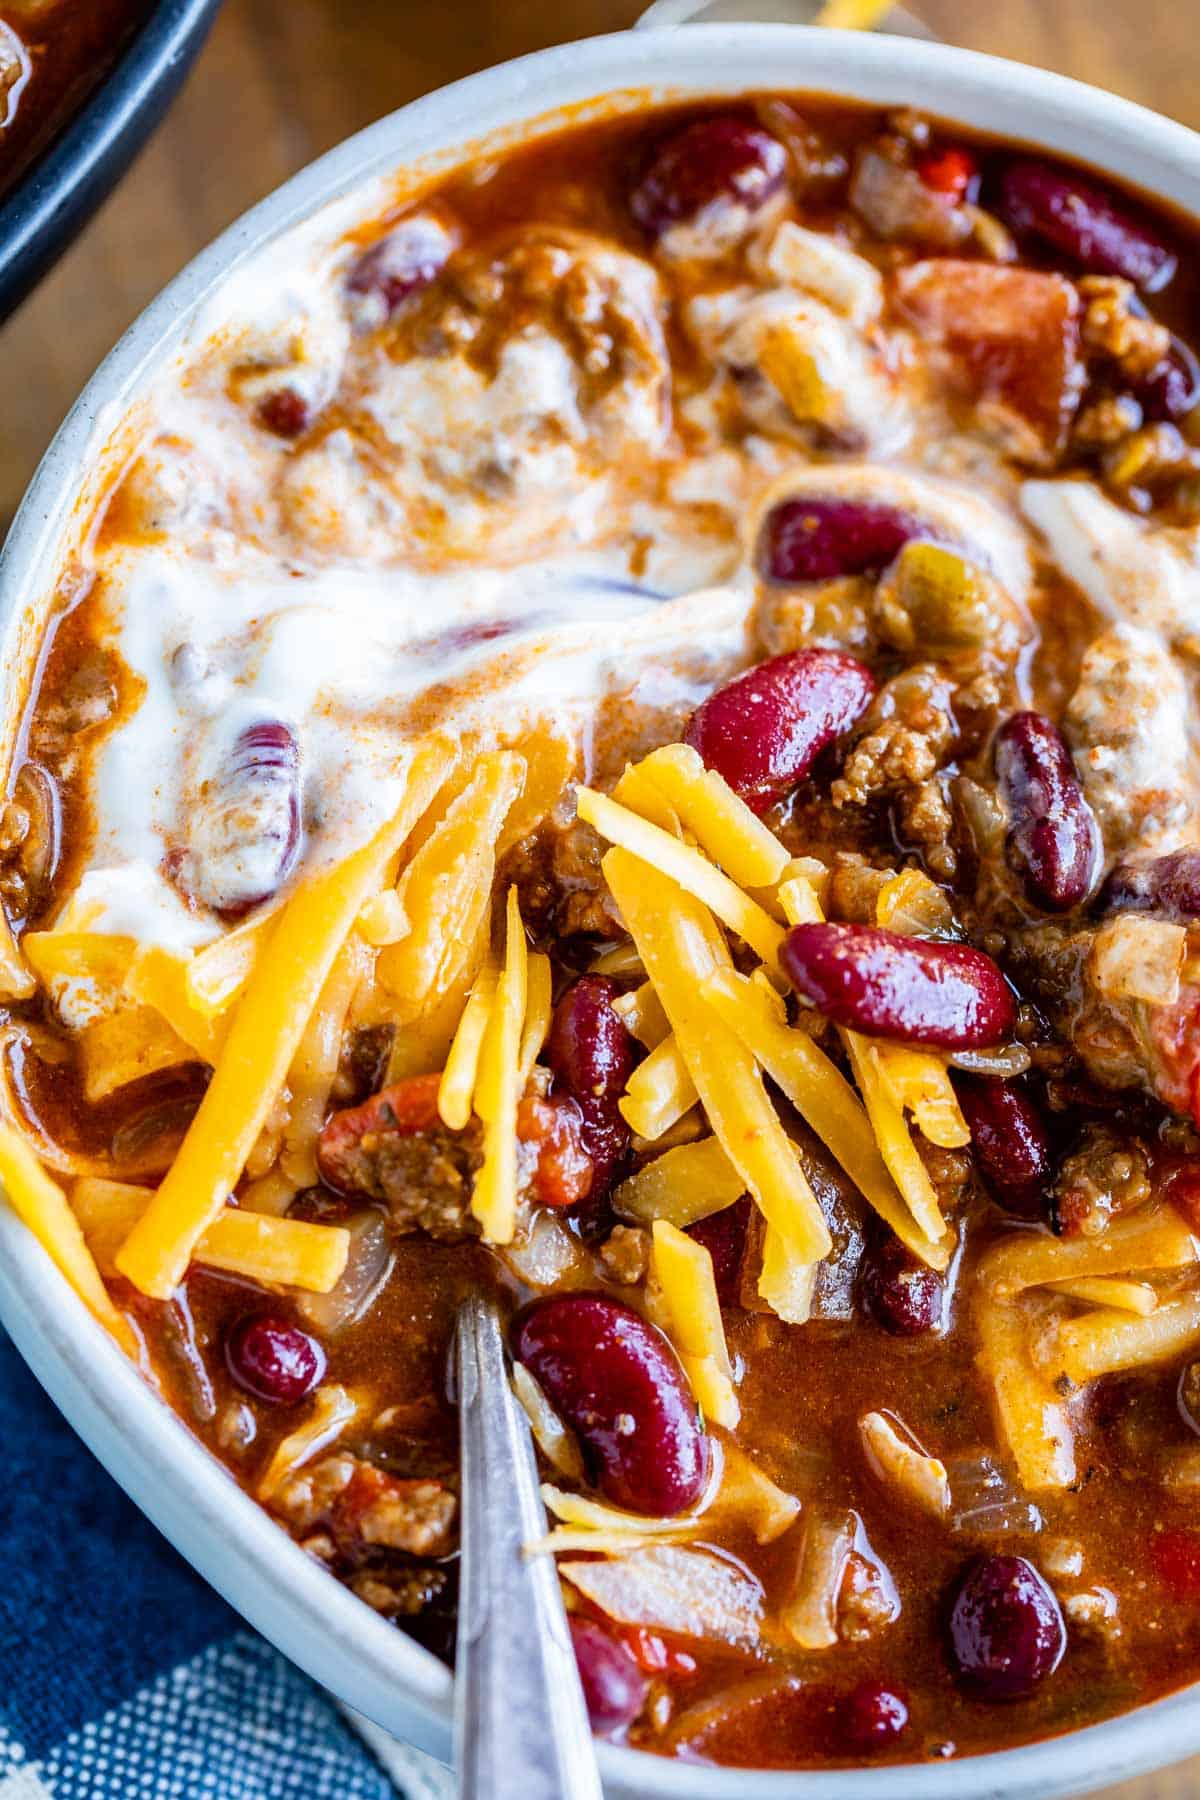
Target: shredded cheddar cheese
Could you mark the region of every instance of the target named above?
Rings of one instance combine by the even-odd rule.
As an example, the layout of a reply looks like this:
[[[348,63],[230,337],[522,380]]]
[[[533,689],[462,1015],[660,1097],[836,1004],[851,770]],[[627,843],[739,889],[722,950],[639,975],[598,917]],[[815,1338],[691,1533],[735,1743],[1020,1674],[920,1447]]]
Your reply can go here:
[[[739,1423],[740,1411],[715,1282],[711,1255],[707,1248],[661,1218],[652,1227],[654,1271],[671,1338],[706,1418],[730,1431]]]
[[[1066,1488],[1075,1480],[1074,1436],[1066,1406],[1049,1379],[1035,1366],[1029,1349],[1030,1324],[1022,1308],[985,1301],[978,1309],[980,1344],[976,1365],[991,1388],[997,1426],[1009,1449],[1024,1487],[1032,1492]],[[1196,1313],[1200,1329],[1200,1306]]]
[[[810,1319],[819,1263],[805,1260],[803,1248],[768,1223],[763,1235],[761,1268],[757,1284],[758,1295],[778,1317],[791,1324],[804,1324]]]
[[[344,1272],[349,1250],[349,1232],[344,1228],[288,1219],[226,1207],[206,1230],[196,1248],[196,1262],[266,1284],[295,1287],[318,1293],[330,1292]],[[100,1270],[111,1273],[115,1255],[151,1199],[150,1190],[128,1183],[88,1177],[75,1182],[70,1203]]]
[[[745,1191],[745,1184],[716,1137],[710,1137],[673,1148],[654,1158],[617,1187],[612,1198],[617,1214],[646,1224],[662,1218],[682,1229],[736,1202]]]
[[[194,954],[186,966],[185,990],[188,1003],[203,1016],[211,1020],[226,1013],[245,990],[263,946],[277,925],[280,914],[278,908],[272,908],[244,923]]]
[[[641,986],[615,998],[612,1003],[613,1009],[622,1020],[630,1034],[649,1050],[655,1050],[670,1034],[670,1025],[662,1006],[651,984],[645,981]]]
[[[553,973],[549,957],[539,951],[528,956],[526,1011],[519,1053],[519,1078],[522,1091],[528,1081],[548,1034],[552,1012]]]
[[[1154,1312],[1158,1304],[1158,1297],[1155,1289],[1148,1283],[1117,1277],[1079,1277],[1049,1284],[1053,1291],[1091,1306],[1109,1308],[1145,1317]]]
[[[769,995],[760,984],[728,972],[709,978],[703,994],[712,1008],[738,1036],[820,1138],[870,1204],[916,1256],[940,1271],[948,1266],[952,1243],[943,1231],[935,1239],[921,1231],[905,1205],[881,1155],[863,1104],[835,1065],[803,1030],[788,1028],[780,1002]]]
[[[694,1106],[697,1100],[697,1089],[675,1038],[667,1035],[630,1075],[625,1094],[618,1102],[620,1112],[632,1131],[640,1138],[650,1141],[657,1140]]]
[[[719,920],[751,946],[764,963],[775,969],[784,931],[768,913],[696,849],[605,796],[589,788],[579,788],[577,795],[578,814],[604,837],[665,876],[712,911]]]
[[[147,945],[137,949],[130,963],[123,989],[130,1000],[153,1008],[201,1061],[214,1066],[227,1029],[225,1019],[197,1006],[189,989],[189,959],[176,956],[158,946]]]
[[[1117,1371],[1147,1366],[1183,1357],[1200,1345],[1200,1297],[1192,1296],[1158,1306],[1148,1317],[1106,1307],[1060,1324],[1052,1353],[1047,1358],[1048,1367],[1071,1382],[1080,1384]]]
[[[300,886],[286,905],[261,950],[206,1093],[176,1157],[156,1195],[117,1257],[117,1267],[133,1284],[152,1297],[168,1298],[182,1278],[196,1243],[231,1195],[279,1092],[336,957],[365,899],[378,888],[380,877],[452,765],[450,748],[433,740],[417,751],[409,770],[405,799],[397,813],[361,850]]]
[[[788,863],[788,853],[776,837],[718,773],[706,769],[698,753],[685,744],[671,744],[651,752],[636,768],[663,795],[686,831],[692,834],[706,854],[736,883],[745,888],[774,886]],[[640,812],[641,808],[634,797],[624,802]]]
[[[411,925],[402,939],[379,952],[375,978],[390,997],[389,1018],[402,1025],[425,1014],[446,994],[477,940],[480,923],[490,915],[498,839],[509,812],[523,791],[526,774],[525,759],[514,752],[494,752],[479,758],[464,789],[451,802],[440,822],[412,857],[397,889]]]
[[[0,1181],[7,1201],[93,1315],[131,1356],[136,1356],[136,1346],[131,1329],[107,1293],[79,1223],[71,1210],[64,1191],[49,1175],[15,1126],[0,1123]]]
[[[499,967],[494,958],[489,957],[473,984],[447,1058],[438,1093],[438,1112],[447,1129],[459,1131],[466,1127],[470,1119],[481,1051],[499,980]]]
[[[123,1088],[163,1070],[197,1061],[196,1054],[154,1007],[137,1005],[122,1007],[94,1019],[79,1032],[84,1098],[92,1106]]]
[[[753,1056],[702,997],[704,985],[715,973],[733,972],[728,949],[706,909],[670,877],[619,847],[608,852],[603,861],[605,875],[673,1027],[675,1039],[717,1138],[766,1218],[795,1243],[804,1261],[816,1261],[829,1253],[831,1241],[823,1214],[765,1090]]]

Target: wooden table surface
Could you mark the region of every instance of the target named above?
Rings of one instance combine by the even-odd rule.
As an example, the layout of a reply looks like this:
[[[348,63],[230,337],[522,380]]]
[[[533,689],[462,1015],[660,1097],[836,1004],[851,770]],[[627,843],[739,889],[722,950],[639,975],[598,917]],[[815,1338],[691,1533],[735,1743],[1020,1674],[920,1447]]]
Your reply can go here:
[[[644,0],[353,0],[229,0],[168,122],[81,240],[0,334],[0,367],[8,368],[10,401],[0,424],[0,524],[7,521],[56,424],[98,361],[153,294],[211,237],[284,178],[346,135],[415,96],[473,70],[551,43],[632,25]],[[940,36],[1090,80],[1200,128],[1200,62],[1194,0],[909,0]],[[1200,1761],[1111,1790],[1107,1800],[1200,1800]]]

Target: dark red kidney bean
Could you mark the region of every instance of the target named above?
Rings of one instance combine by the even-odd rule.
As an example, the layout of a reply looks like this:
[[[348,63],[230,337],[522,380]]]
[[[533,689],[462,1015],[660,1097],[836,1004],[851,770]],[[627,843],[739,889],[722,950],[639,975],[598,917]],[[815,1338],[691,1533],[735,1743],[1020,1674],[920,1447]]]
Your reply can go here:
[[[431,285],[441,272],[454,248],[454,236],[440,221],[430,215],[417,214],[399,222],[389,234],[367,248],[347,276],[346,287],[351,294],[368,297],[378,301],[379,323],[392,316],[407,299]]]
[[[960,1574],[952,1590],[947,1625],[950,1660],[960,1682],[974,1697],[987,1701],[1008,1701],[1027,1697],[1057,1668],[1066,1647],[1066,1630],[1058,1602],[1039,1571],[1025,1558],[1009,1555],[984,1555],[971,1560]]]
[[[938,1273],[914,1257],[893,1233],[879,1235],[872,1244],[863,1261],[860,1277],[861,1298],[873,1319],[892,1335],[902,1337],[924,1336],[940,1331],[944,1325],[946,1294],[945,1284]]]
[[[225,919],[235,920],[274,895],[293,869],[299,856],[301,831],[299,743],[290,727],[279,720],[266,720],[248,727],[239,734],[193,814],[190,832],[193,891]]]
[[[612,1004],[618,989],[607,977],[586,973],[568,988],[555,1007],[545,1057],[559,1087],[577,1103],[581,1116],[581,1142],[593,1165],[592,1180],[585,1197],[589,1204],[598,1201],[608,1190],[630,1143],[630,1130],[616,1107],[635,1063],[635,1043]]]
[[[1142,864],[1119,864],[1111,873],[1100,894],[1098,906],[1105,913],[1128,911],[1153,911],[1179,921],[1200,918],[1200,849],[1184,849]]]
[[[800,998],[841,1025],[877,1037],[947,1049],[985,1048],[1010,1038],[1016,1019],[1015,999],[998,966],[984,953],[962,944],[928,941],[876,927],[847,923],[818,923],[793,926],[779,952],[783,969]]]
[[[1048,1130],[1041,1112],[1031,1097],[1013,1082],[990,1078],[956,1075],[953,1086],[970,1133],[977,1170],[994,1199],[1009,1212],[1024,1219],[1043,1217],[1045,1196],[1052,1169],[1052,1153]]]
[[[781,655],[758,665],[711,694],[692,715],[684,740],[699,753],[707,768],[717,771],[742,799],[759,813],[784,796],[803,778],[818,755],[859,720],[875,694],[875,681],[869,670],[853,657],[839,650],[812,648]]]
[[[1058,728],[1045,716],[1027,711],[1011,715],[996,737],[995,762],[999,790],[1009,812],[1008,852],[1023,881],[1028,897],[1047,911],[1066,911],[1082,903],[1099,874],[1102,850],[1099,827],[1079,783],[1069,750]]]
[[[285,439],[296,439],[307,429],[311,418],[309,402],[292,386],[283,386],[264,395],[258,403],[255,413],[257,420],[264,428]]]
[[[835,497],[797,498],[779,502],[766,516],[760,530],[754,559],[760,575],[769,582],[784,585],[829,580],[844,576],[878,574],[892,562],[907,542],[919,538],[933,539],[937,536],[926,523],[904,510],[884,504]]]
[[[657,1516],[675,1515],[698,1502],[709,1474],[709,1449],[695,1402],[676,1355],[664,1335],[625,1304],[598,1293],[568,1293],[537,1301],[518,1317],[513,1328],[513,1352],[543,1388],[552,1405],[579,1437],[591,1478],[608,1501],[636,1512]]]
[[[728,113],[696,121],[665,137],[652,151],[648,161],[629,194],[629,205],[633,218],[650,239],[656,239],[676,224],[690,222],[714,202],[727,201],[754,212],[784,187],[788,156],[782,144],[748,117]]]
[[[246,1314],[233,1325],[225,1339],[225,1360],[230,1374],[239,1387],[258,1398],[273,1404],[294,1404],[307,1396],[322,1379],[326,1366],[325,1352],[316,1340],[289,1321],[267,1313]]]
[[[893,1686],[878,1680],[866,1679],[843,1697],[838,1707],[838,1717],[842,1736],[849,1748],[862,1755],[888,1747],[898,1741],[908,1727],[909,1715],[906,1697]]]
[[[1190,347],[1177,337],[1173,337],[1171,347],[1163,361],[1138,384],[1135,393],[1146,419],[1155,422],[1178,422],[1200,404],[1200,362]]]
[[[741,1272],[746,1248],[751,1210],[748,1196],[687,1227],[687,1234],[710,1252],[718,1298],[722,1307],[740,1305]]]
[[[642,1711],[649,1689],[648,1680],[627,1648],[596,1622],[573,1614],[568,1621],[579,1674],[592,1731],[597,1737],[610,1738],[627,1730]]]
[[[1000,187],[1000,212],[1006,223],[1020,235],[1033,236],[1077,262],[1085,271],[1124,277],[1149,293],[1165,287],[1176,271],[1177,258],[1146,223],[1105,187],[1073,170],[1030,158],[1012,161],[1002,175]]]
[[[614,1105],[623,1093],[634,1064],[635,1051],[632,1038],[612,1004],[619,991],[612,979],[596,974],[584,974],[567,989],[556,1006],[547,1041],[546,1060],[557,1081],[580,1104],[586,1100]]]

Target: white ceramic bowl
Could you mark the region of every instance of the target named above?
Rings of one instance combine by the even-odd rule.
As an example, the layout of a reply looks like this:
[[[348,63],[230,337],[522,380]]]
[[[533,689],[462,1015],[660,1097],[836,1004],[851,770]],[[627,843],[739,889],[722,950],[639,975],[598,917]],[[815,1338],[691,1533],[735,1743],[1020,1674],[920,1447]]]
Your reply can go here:
[[[18,679],[94,456],[160,365],[184,344],[199,311],[233,269],[285,232],[371,178],[409,165],[447,167],[491,138],[510,143],[526,123],[610,94],[644,90],[657,99],[767,89],[810,90],[886,103],[907,103],[1080,158],[1200,213],[1200,136],[1132,105],[1053,75],[935,44],[777,26],[716,25],[622,34],[570,44],[483,73],[415,102],[324,157],[248,214],[182,273],[125,335],[70,413],[31,486],[0,561],[0,651],[15,707]],[[320,1682],[379,1724],[443,1758],[449,1757],[452,1678],[436,1660],[329,1579],[245,1494],[139,1379],[8,1209],[0,1207],[0,1316],[41,1382],[104,1465],[182,1553],[249,1621]],[[807,1774],[730,1772],[671,1763],[622,1748],[600,1748],[606,1792],[616,1800],[1013,1800],[1049,1800],[1085,1792],[1200,1750],[1200,1697],[1192,1690],[1103,1725],[1027,1748],[945,1764]]]

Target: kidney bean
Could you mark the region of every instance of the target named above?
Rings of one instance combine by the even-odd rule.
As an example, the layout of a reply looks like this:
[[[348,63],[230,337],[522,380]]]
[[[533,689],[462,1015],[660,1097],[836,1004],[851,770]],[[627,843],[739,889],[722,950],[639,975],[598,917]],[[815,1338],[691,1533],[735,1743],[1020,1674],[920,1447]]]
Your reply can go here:
[[[786,795],[805,775],[818,755],[860,718],[874,696],[875,682],[869,670],[849,654],[833,649],[810,648],[775,657],[744,673],[710,695],[692,716],[684,740],[758,813]]]
[[[1106,913],[1126,911],[1153,911],[1178,921],[1200,918],[1200,849],[1181,850],[1142,864],[1119,864],[1111,873],[1101,892],[1098,906]]]
[[[391,232],[367,248],[350,271],[345,284],[349,293],[369,301],[360,323],[368,326],[382,323],[395,314],[405,301],[432,284],[441,272],[455,246],[454,234],[432,214],[415,214],[399,222]]]
[[[592,1179],[581,1199],[596,1202],[606,1194],[629,1145],[630,1132],[617,1107],[635,1062],[635,1043],[612,1004],[618,989],[607,977],[586,973],[568,988],[555,1007],[545,1057],[557,1084],[577,1105],[581,1117],[581,1143],[592,1164]]]
[[[767,513],[759,533],[755,557],[757,570],[768,582],[784,585],[829,580],[844,576],[878,574],[891,563],[910,539],[934,537],[929,527],[913,514],[886,504],[833,497],[797,498],[780,502]]]
[[[618,992],[615,982],[604,976],[585,973],[566,990],[555,1009],[547,1041],[546,1060],[558,1083],[580,1104],[587,1100],[614,1106],[624,1090],[634,1063],[634,1042],[612,1003]]]
[[[1099,873],[1102,850],[1099,826],[1083,794],[1067,744],[1053,722],[1032,711],[1010,716],[996,738],[995,762],[999,791],[1009,810],[1008,854],[1022,877],[1029,899],[1045,910],[1059,912],[1076,907],[1089,892]]]
[[[256,419],[264,428],[285,439],[296,439],[307,429],[311,419],[310,405],[306,398],[292,386],[282,386],[263,395],[255,410]]]
[[[923,1336],[939,1331],[944,1323],[946,1293],[944,1282],[938,1273],[914,1257],[893,1233],[877,1237],[864,1258],[860,1278],[862,1299],[874,1320],[892,1335],[903,1337]]]
[[[906,1699],[902,1692],[878,1680],[867,1679],[861,1682],[842,1698],[838,1710],[842,1736],[849,1747],[859,1754],[867,1754],[894,1744],[908,1728],[909,1714]]]
[[[627,1648],[600,1625],[578,1615],[572,1615],[568,1622],[592,1732],[598,1737],[610,1738],[626,1730],[640,1714],[648,1694],[649,1683]]]
[[[1200,362],[1190,347],[1177,337],[1173,337],[1170,349],[1163,361],[1138,384],[1135,393],[1146,420],[1178,422],[1200,403]]]
[[[687,1227],[687,1234],[706,1248],[711,1256],[718,1298],[722,1306],[734,1306],[740,1304],[740,1281],[747,1240],[751,1208],[748,1196]]]
[[[970,1130],[977,1169],[994,1199],[1013,1215],[1031,1219],[1043,1216],[1045,1195],[1052,1169],[1051,1145],[1045,1121],[1031,1097],[1013,1082],[991,1078],[959,1076],[955,1078],[955,1089],[964,1118]]]
[[[227,920],[235,920],[274,895],[293,870],[299,855],[301,830],[299,743],[291,728],[280,720],[264,720],[241,730],[193,812],[190,834],[192,892]]]
[[[800,998],[839,1024],[873,1036],[947,1049],[983,1048],[1006,1041],[1015,1027],[1015,999],[997,965],[982,952],[961,944],[923,940],[877,927],[846,923],[799,924],[787,934],[779,955],[784,970]]]
[[[513,1329],[513,1352],[543,1388],[552,1405],[579,1436],[590,1475],[606,1499],[636,1512],[666,1516],[685,1510],[700,1498],[709,1474],[709,1450],[694,1400],[675,1354],[665,1336],[625,1304],[598,1293],[566,1293],[537,1301],[518,1317]]]
[[[1169,283],[1177,268],[1177,257],[1138,216],[1107,188],[1075,171],[1031,158],[1011,161],[1000,180],[1000,211],[1007,224],[1019,234],[1037,238],[1072,259],[1088,272],[1125,277],[1147,292],[1156,292]]]
[[[952,1591],[947,1625],[950,1660],[960,1683],[977,1698],[987,1701],[1007,1701],[1026,1697],[1057,1668],[1066,1647],[1066,1630],[1057,1600],[1039,1571],[1025,1558],[1009,1555],[987,1555],[974,1558],[961,1572]]]
[[[295,1324],[266,1312],[243,1316],[233,1326],[225,1338],[225,1360],[231,1376],[240,1388],[260,1399],[273,1404],[294,1404],[308,1395],[322,1379],[326,1365],[325,1353],[319,1343]]]
[[[944,146],[930,149],[917,156],[915,163],[916,171],[927,188],[955,205],[978,200],[981,179],[978,161],[970,151],[960,146]]]
[[[629,194],[629,206],[634,219],[650,239],[657,239],[674,225],[690,222],[713,203],[725,201],[752,213],[783,188],[787,169],[787,155],[782,144],[748,117],[726,113],[694,122],[665,137],[652,151],[648,161]]]

